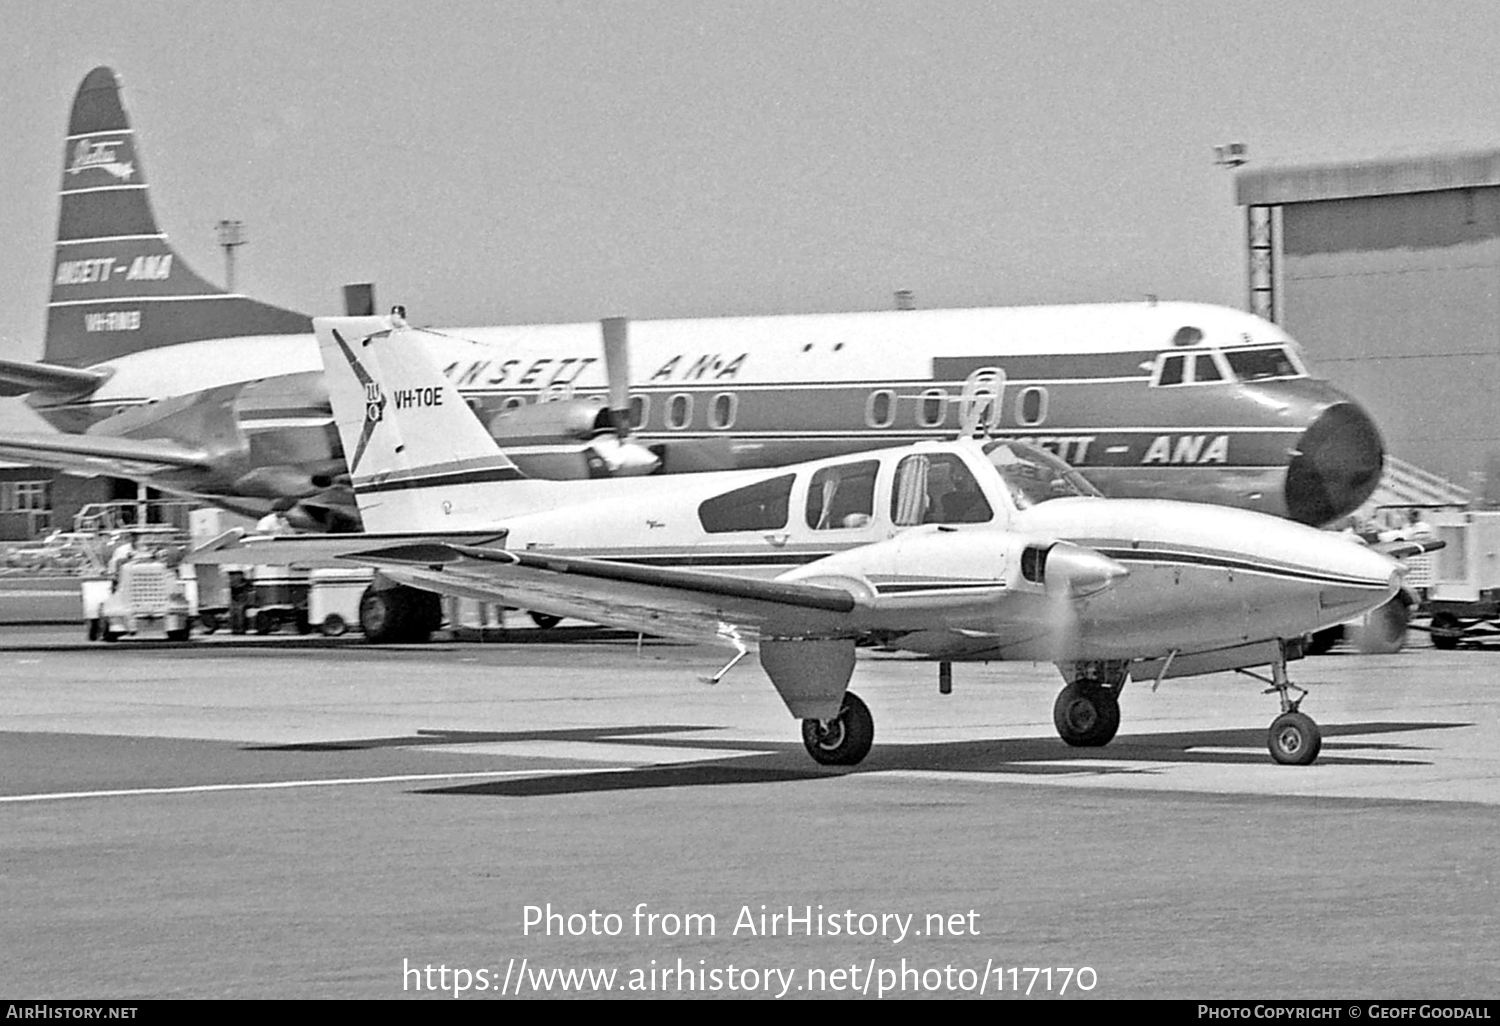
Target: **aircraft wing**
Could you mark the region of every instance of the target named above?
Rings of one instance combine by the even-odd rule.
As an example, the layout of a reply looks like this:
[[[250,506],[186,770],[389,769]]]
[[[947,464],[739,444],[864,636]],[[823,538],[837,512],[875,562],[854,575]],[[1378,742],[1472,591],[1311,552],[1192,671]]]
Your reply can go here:
[[[852,637],[861,631],[852,616],[859,604],[853,595],[842,588],[726,575],[697,570],[647,566],[604,560],[489,547],[503,539],[503,533],[316,535],[248,538],[233,530],[187,554],[191,563],[370,566],[396,579],[446,594],[509,605],[688,641],[719,643],[738,648],[763,636],[806,638]]]
[[[459,545],[417,545],[358,557],[395,578],[451,594],[500,603],[686,641],[716,643],[741,649],[763,637],[806,639],[854,638],[864,629],[858,621],[859,602],[851,592],[838,587],[726,575],[698,570],[639,565],[598,559]]]
[[[165,470],[186,468],[201,469],[209,467],[208,455],[201,450],[166,440],[136,440],[109,436],[79,435],[60,432],[0,433],[0,459],[26,464],[53,467],[84,476],[103,475],[130,478],[145,477]]]
[[[0,396],[12,397],[38,391],[61,395],[85,394],[98,388],[109,376],[107,372],[99,372],[43,363],[0,360]]]

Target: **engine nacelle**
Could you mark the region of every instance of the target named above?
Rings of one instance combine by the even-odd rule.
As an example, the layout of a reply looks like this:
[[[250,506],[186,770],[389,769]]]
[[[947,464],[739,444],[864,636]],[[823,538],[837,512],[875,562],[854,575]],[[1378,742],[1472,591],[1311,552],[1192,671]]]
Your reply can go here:
[[[569,399],[522,405],[496,413],[487,420],[487,429],[501,446],[587,440],[603,433],[614,433],[615,427],[611,412],[599,402]]]

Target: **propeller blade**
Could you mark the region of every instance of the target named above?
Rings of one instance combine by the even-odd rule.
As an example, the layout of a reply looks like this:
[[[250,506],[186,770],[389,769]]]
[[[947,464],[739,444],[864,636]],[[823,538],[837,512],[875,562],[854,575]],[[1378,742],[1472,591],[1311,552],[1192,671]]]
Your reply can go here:
[[[628,335],[628,319],[623,317],[609,317],[601,321],[605,367],[609,392],[608,401],[617,436],[624,442],[631,433],[629,392],[630,378]]]

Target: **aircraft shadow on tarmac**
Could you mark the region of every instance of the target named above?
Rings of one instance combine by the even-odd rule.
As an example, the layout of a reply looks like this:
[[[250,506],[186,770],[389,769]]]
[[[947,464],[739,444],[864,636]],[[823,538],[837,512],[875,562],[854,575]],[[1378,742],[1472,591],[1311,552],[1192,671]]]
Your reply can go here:
[[[1105,749],[1071,748],[1055,737],[1002,738],[910,744],[878,743],[861,765],[849,769],[816,766],[799,743],[663,736],[715,729],[701,726],[660,724],[506,732],[422,731],[412,736],[254,747],[259,751],[348,751],[384,748],[567,741],[653,748],[722,749],[726,757],[585,773],[551,773],[539,766],[538,775],[419,790],[420,794],[513,797],[530,797],[615,790],[816,780],[848,774],[897,770],[1022,774],[1040,777],[1092,773],[1101,777],[1126,774],[1149,775],[1159,770],[1139,763],[1233,765],[1266,763],[1264,728],[1183,731],[1119,736]],[[1342,741],[1338,738],[1465,727],[1470,723],[1377,722],[1324,725],[1321,765],[1400,767],[1430,765],[1427,761],[1402,755],[1427,751],[1424,746],[1393,741]],[[1391,753],[1385,758],[1370,752]]]

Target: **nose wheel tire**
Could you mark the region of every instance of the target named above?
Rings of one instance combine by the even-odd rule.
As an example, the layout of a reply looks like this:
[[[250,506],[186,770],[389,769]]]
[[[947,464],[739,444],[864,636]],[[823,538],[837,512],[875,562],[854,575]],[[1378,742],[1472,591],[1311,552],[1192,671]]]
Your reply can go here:
[[[841,766],[852,766],[862,761],[871,749],[874,731],[872,715],[863,701],[854,692],[846,692],[838,717],[830,721],[804,719],[802,729],[804,745],[814,760],[822,765]]]
[[[1114,691],[1096,687],[1085,687],[1075,683],[1067,686],[1061,691],[1054,705],[1054,721],[1058,734],[1068,745],[1076,747],[1100,747],[1108,744],[1116,734],[1121,719],[1117,696]]]
[[[1273,721],[1268,732],[1268,748],[1273,759],[1279,763],[1289,765],[1309,765],[1316,759],[1321,747],[1321,733],[1316,723],[1309,717],[1299,712],[1293,711],[1281,714]]]

